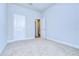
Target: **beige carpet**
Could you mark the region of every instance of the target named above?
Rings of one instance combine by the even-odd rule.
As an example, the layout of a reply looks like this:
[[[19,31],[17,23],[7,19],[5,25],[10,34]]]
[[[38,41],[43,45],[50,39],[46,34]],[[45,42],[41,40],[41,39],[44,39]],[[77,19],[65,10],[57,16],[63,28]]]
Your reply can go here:
[[[2,56],[73,56],[71,55],[75,56],[79,56],[79,49],[77,49],[64,45],[57,43],[53,41],[48,40],[36,39],[32,40],[34,39],[31,40],[19,41],[11,43],[10,43],[6,46],[6,50],[5,48],[2,54]]]

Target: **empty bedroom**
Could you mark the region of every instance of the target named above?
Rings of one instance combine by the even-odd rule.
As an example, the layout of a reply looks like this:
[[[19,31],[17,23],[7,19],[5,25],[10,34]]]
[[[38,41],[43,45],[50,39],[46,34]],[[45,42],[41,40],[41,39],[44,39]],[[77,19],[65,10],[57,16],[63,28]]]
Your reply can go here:
[[[0,3],[0,56],[79,56],[79,3]]]

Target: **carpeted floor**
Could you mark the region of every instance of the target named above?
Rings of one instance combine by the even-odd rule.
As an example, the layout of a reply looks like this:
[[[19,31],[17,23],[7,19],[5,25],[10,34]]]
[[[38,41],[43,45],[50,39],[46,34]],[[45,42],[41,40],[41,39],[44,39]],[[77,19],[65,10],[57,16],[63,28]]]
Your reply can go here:
[[[2,56],[79,56],[79,49],[77,49],[64,45],[57,43],[53,41],[48,40],[36,39],[32,40],[34,39],[30,40],[18,41],[16,42],[10,43],[6,46],[6,50],[5,48],[2,54]]]

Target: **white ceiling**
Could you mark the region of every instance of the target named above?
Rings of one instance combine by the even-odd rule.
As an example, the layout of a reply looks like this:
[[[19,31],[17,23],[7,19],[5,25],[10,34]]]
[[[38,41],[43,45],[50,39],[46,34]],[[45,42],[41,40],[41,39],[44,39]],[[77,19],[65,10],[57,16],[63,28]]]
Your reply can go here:
[[[18,5],[19,5],[30,8],[37,11],[42,12],[54,4],[55,3],[18,3]]]

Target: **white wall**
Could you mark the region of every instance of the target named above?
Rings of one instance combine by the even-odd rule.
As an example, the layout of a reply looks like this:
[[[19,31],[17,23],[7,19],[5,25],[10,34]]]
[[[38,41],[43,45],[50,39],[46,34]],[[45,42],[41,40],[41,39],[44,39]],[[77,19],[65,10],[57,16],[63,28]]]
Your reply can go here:
[[[54,5],[46,11],[45,10],[44,14],[46,18],[46,38],[51,39],[52,39],[61,43],[67,44],[77,48],[79,48],[79,39],[77,35],[78,30],[77,32],[76,29],[77,31],[77,24],[76,23],[78,19],[79,21],[79,16],[78,16],[76,11],[79,11],[77,9],[79,5],[77,4],[66,4],[62,3],[64,4],[56,4]],[[78,23],[79,25],[79,22]]]
[[[7,7],[6,9],[7,5],[2,3],[2,5],[0,2],[0,54],[2,52],[6,45],[7,41],[7,16],[6,18],[7,14]]]
[[[13,28],[13,24],[12,24],[14,19],[13,16],[15,14],[22,15],[26,17],[26,29],[25,34],[26,32],[26,37],[27,39],[32,38],[34,38],[35,32],[35,30],[34,25],[35,27],[34,22],[36,18],[39,18],[40,14],[37,12],[33,10],[31,10],[27,8],[20,6],[12,4],[8,4],[8,17],[9,21],[8,19],[9,23],[8,25],[9,25],[8,31],[9,29],[9,37],[8,35],[9,41],[14,40],[16,41],[17,39],[13,39],[13,32],[12,34]],[[20,35],[18,35],[18,39],[20,37]],[[25,39],[24,37],[23,39]],[[21,33],[20,32],[20,34],[21,34]],[[16,33],[16,35],[17,35],[17,34]],[[19,40],[20,40],[21,39],[19,39]]]
[[[76,31],[77,35],[76,39],[79,40],[79,4],[77,4],[76,9],[77,7],[77,12],[76,10],[77,16],[76,26],[77,25],[76,27]]]
[[[79,39],[79,5],[77,6],[78,8],[78,17],[77,21],[78,19],[77,23],[78,25],[77,24],[78,28],[78,33],[77,31],[78,35],[78,38],[76,39]]]
[[[43,13],[40,13],[40,17],[41,23],[41,38],[45,39],[46,27],[46,20],[44,19],[46,19]]]

